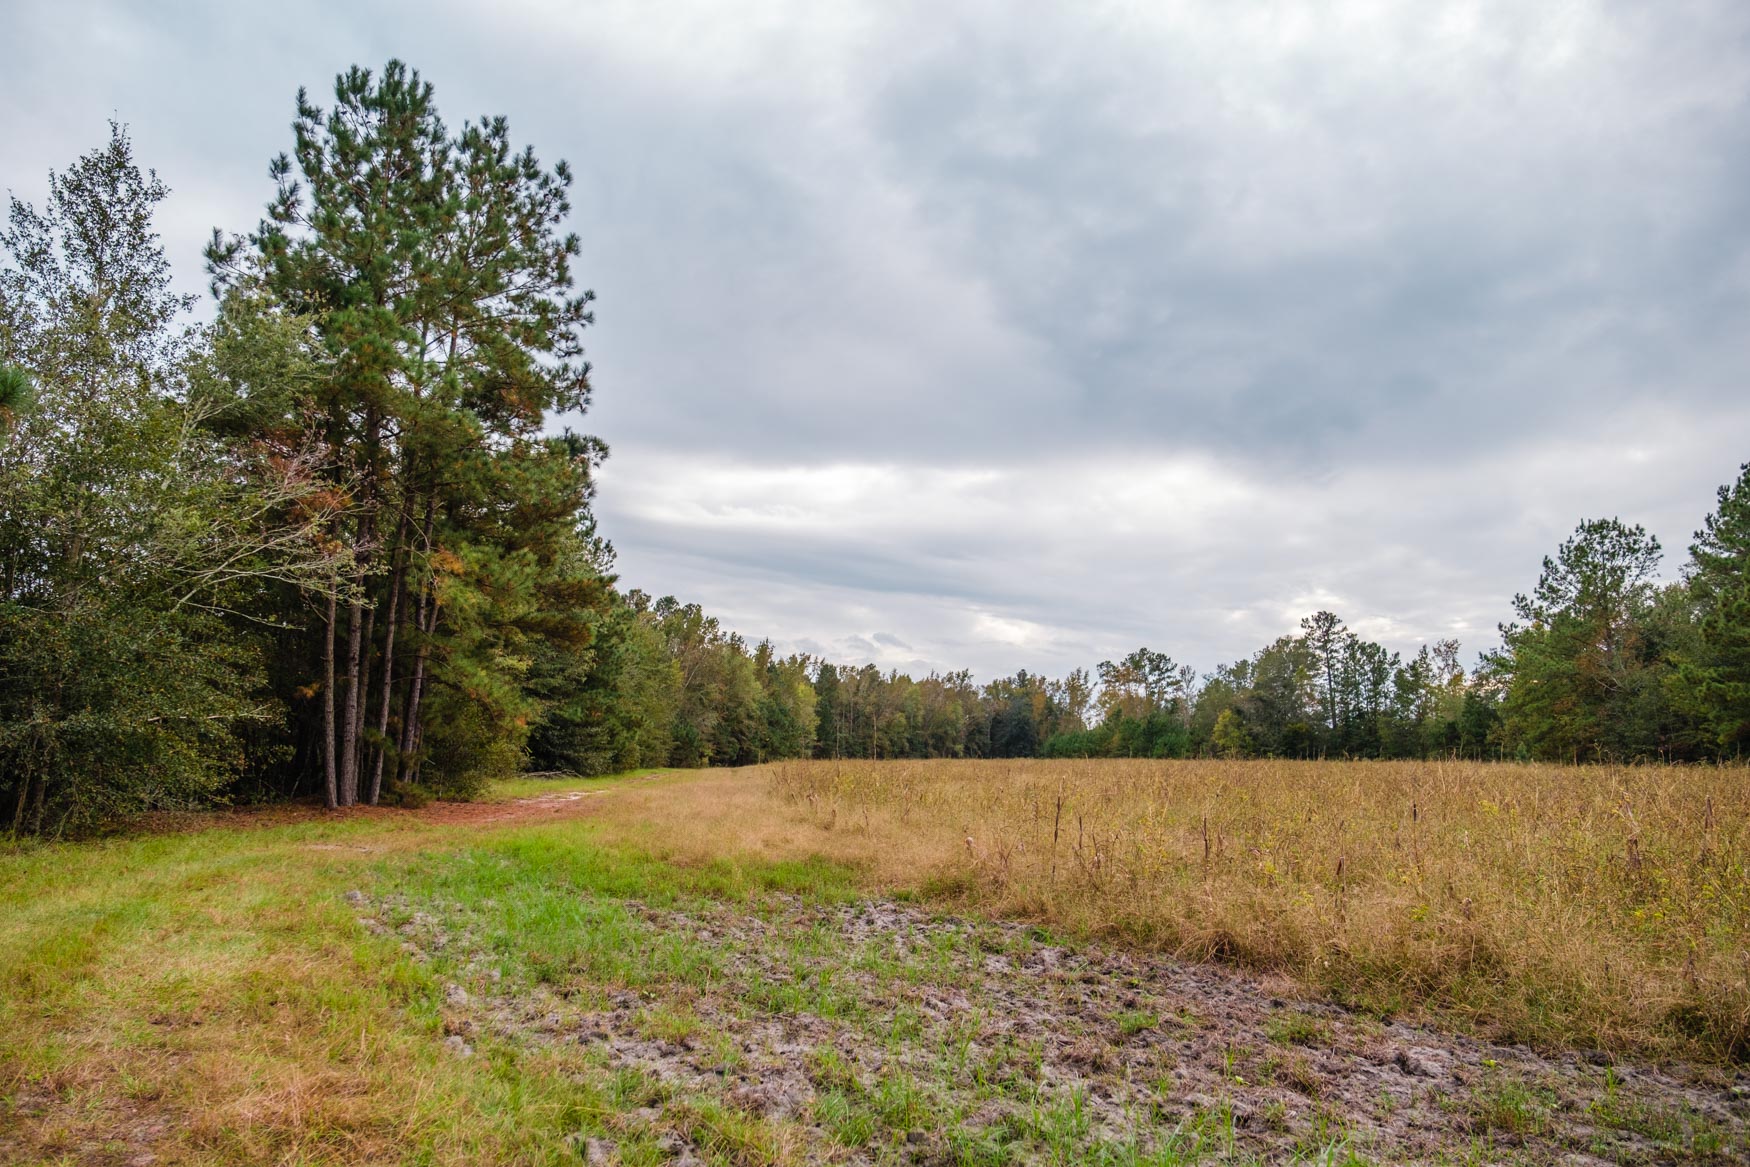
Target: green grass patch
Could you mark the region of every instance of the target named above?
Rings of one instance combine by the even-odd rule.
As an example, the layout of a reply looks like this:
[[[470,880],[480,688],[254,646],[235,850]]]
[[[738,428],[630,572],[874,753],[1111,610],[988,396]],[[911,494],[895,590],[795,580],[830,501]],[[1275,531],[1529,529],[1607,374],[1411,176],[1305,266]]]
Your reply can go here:
[[[1332,1039],[1331,1027],[1327,1021],[1315,1015],[1297,1010],[1275,1014],[1266,1025],[1266,1035],[1271,1041],[1279,1044],[1315,1047],[1328,1045]]]
[[[847,898],[854,887],[848,869],[815,860],[764,864],[727,860],[689,868],[604,842],[586,821],[476,834],[423,822],[360,816],[59,845],[14,846],[0,856],[0,1060],[0,1153],[49,1161],[129,1140],[151,1112],[166,1116],[152,1150],[161,1162],[576,1163],[578,1138],[606,1134],[626,1092],[612,1071],[542,1066],[552,1055],[508,1052],[483,1039],[473,1057],[456,1057],[444,1044],[444,985],[455,976],[442,951],[428,963],[412,958],[395,929],[423,910],[446,930],[471,929],[451,947],[487,954],[499,974],[529,981],[708,987],[720,976],[720,949],[652,927],[634,908],[702,898],[752,905],[778,893]],[[787,1137],[766,1125],[705,1109],[687,1119],[705,1145],[739,1161],[775,1161]],[[652,1031],[674,1040],[698,1031],[683,1009],[658,1007],[646,1019]],[[383,935],[370,935],[355,918],[380,913]],[[636,1161],[641,1142],[621,1133],[625,1161]],[[367,897],[363,907],[345,899],[355,889]]]

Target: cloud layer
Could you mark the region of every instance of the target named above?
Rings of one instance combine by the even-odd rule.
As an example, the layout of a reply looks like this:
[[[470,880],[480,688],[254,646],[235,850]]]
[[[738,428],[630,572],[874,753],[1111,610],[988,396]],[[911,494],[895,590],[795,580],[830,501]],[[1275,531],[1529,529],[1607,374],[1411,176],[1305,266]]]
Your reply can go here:
[[[0,178],[24,198],[120,117],[176,192],[164,233],[181,278],[199,288],[198,243],[213,226],[249,227],[269,192],[265,161],[285,147],[296,87],[321,97],[337,69],[400,55],[433,79],[449,119],[499,112],[546,157],[573,161],[584,279],[599,292],[596,411],[584,423],[614,446],[599,505],[627,584],[699,600],[753,637],[898,667],[1069,668],[1146,643],[1204,667],[1247,651],[1324,605],[1397,648],[1451,634],[1480,649],[1539,561],[1582,517],[1611,513],[1648,524],[1677,553],[1750,447],[1743,374],[1750,354],[1750,9],[1724,2],[1681,4],[1277,5],[843,5],[445,4],[363,9],[319,4],[293,24],[225,6],[23,5],[0,82]]]

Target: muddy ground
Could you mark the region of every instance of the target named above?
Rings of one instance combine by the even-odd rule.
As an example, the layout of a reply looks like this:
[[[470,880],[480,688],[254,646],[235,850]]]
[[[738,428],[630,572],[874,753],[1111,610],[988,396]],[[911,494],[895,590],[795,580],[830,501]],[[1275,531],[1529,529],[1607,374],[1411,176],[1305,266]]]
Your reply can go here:
[[[629,1147],[657,1139],[671,1162],[698,1163],[712,1156],[669,1120],[677,1107],[724,1106],[768,1122],[790,1139],[801,1163],[1237,1162],[1630,1164],[1750,1161],[1750,1074],[1716,1069],[1622,1064],[1597,1051],[1551,1053],[1493,1044],[1298,999],[1232,970],[1094,946],[1062,944],[1027,926],[941,916],[901,903],[820,904],[781,895],[755,906],[704,901],[662,908],[620,901],[639,924],[639,944],[684,942],[707,971],[631,989],[578,977],[536,982],[504,974],[484,939],[492,925],[463,906],[357,898],[363,927],[398,931],[410,952],[452,978],[446,1020],[454,1053],[471,1057],[482,1041],[523,1051],[570,1051],[585,1062],[656,1082],[659,1101],[615,1118],[614,1130]],[[580,1142],[585,1161],[614,1163],[624,1149],[613,1137]]]

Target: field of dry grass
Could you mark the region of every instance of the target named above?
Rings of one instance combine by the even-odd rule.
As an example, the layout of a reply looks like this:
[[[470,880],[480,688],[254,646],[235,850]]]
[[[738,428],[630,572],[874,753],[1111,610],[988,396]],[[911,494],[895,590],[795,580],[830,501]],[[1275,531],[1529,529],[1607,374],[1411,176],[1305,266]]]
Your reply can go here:
[[[815,855],[853,863],[890,888],[918,887],[976,909],[1283,976],[1333,1000],[1389,1014],[1422,1014],[1509,1041],[1724,1061],[1750,1059],[1750,771],[1734,768],[1508,766],[1501,764],[1247,761],[789,762],[713,775],[619,801],[610,812],[671,855],[704,859],[739,852],[770,859]]]
[[[1750,1162],[1745,772],[1314,764],[973,762],[786,765],[503,786],[494,802],[332,813],[302,808],[199,816],[104,842],[0,847],[0,1102],[0,1163],[79,1165],[615,1164],[798,1167],[802,1164],[1247,1164]],[[1175,952],[1243,966],[1260,976],[1172,960]],[[1475,1042],[1454,1027],[1536,1046]]]

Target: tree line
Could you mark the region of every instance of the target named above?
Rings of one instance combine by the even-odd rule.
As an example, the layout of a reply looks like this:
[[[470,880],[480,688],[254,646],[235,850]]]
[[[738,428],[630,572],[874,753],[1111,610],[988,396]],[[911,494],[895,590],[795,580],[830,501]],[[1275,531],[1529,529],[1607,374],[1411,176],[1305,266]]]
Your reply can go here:
[[[1024,671],[979,685],[967,670],[918,677],[868,664],[852,668],[807,655],[777,656],[768,641],[753,646],[692,605],[633,593],[616,597],[608,667],[579,680],[606,690],[567,723],[551,717],[534,731],[531,755],[539,767],[592,773],[656,765],[741,765],[781,758],[1250,757],[1692,762],[1741,758],[1750,738],[1750,471],[1746,465],[1699,530],[1681,580],[1658,583],[1659,544],[1642,528],[1611,519],[1584,522],[1544,563],[1532,594],[1514,597],[1515,620],[1500,627],[1500,643],[1465,670],[1457,640],[1444,639],[1406,656],[1354,633],[1332,612],[1319,611],[1256,653],[1203,674],[1147,647],[1057,679]]]
[[[340,75],[326,108],[298,93],[291,150],[270,160],[271,198],[253,231],[215,234],[205,253],[216,307],[210,322],[192,323],[193,298],[175,295],[153,218],[169,191],[136,161],[125,129],[51,178],[42,208],[11,198],[0,245],[0,814],[12,834],[76,832],[143,809],[301,796],[337,806],[468,794],[489,776],[524,769],[598,773],[640,766],[735,765],[787,757],[1426,756],[1703,759],[1738,756],[1750,726],[1750,472],[1722,490],[1678,583],[1657,584],[1658,544],[1615,519],[1583,524],[1551,559],[1494,648],[1467,674],[1450,640],[1402,658],[1320,612],[1253,656],[1202,675],[1148,648],[1056,680],[1027,672],[978,684],[966,670],[916,678],[752,645],[694,605],[620,588],[590,508],[603,442],[548,427],[551,416],[582,414],[592,392],[582,342],[594,297],[576,287],[567,166],[514,147],[502,117],[446,127],[420,75],[396,62]]]

